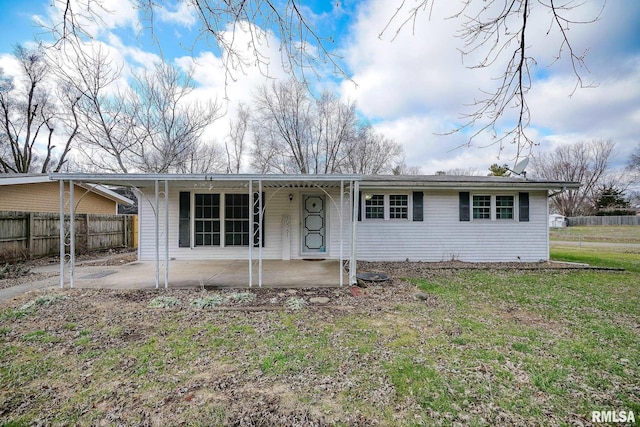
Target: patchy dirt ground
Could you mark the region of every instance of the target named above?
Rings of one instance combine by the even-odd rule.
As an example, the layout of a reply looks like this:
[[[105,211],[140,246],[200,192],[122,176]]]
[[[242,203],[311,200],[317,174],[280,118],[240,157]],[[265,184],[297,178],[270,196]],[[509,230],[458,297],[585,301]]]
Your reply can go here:
[[[451,413],[425,412],[418,397],[399,397],[400,386],[391,384],[390,376],[381,374],[393,358],[400,365],[397,375],[420,364],[421,356],[414,355],[414,347],[432,351],[425,338],[441,337],[463,346],[463,327],[450,323],[456,309],[433,294],[423,293],[402,277],[444,278],[454,277],[462,269],[496,269],[545,270],[562,268],[557,264],[401,263],[359,263],[360,271],[383,272],[392,280],[359,287],[289,289],[215,290],[145,290],[127,291],[72,289],[31,292],[0,304],[0,359],[13,361],[0,369],[0,424],[11,421],[16,425],[155,425],[310,426],[348,425],[353,426],[392,425],[415,418],[415,425],[429,425],[434,418],[445,424],[464,425],[467,420],[485,420],[479,424],[506,425],[536,425],[535,419],[483,403],[472,384],[461,419],[454,406]],[[583,417],[554,416],[552,405],[540,400],[549,424],[589,425]],[[484,392],[492,368],[487,362],[481,365],[479,394]],[[511,310],[502,319],[521,323],[525,312]],[[549,319],[537,316],[528,325],[546,331]],[[397,353],[407,348],[412,357],[406,368]],[[126,254],[97,262],[126,262]],[[475,381],[475,370],[462,372]],[[432,323],[438,315],[445,326]]]
[[[54,277],[58,275],[59,257],[44,257],[36,259],[20,261],[20,262],[0,264],[0,270],[4,267],[6,270],[6,274],[0,274],[0,289],[4,289],[10,287]],[[93,265],[97,266],[120,265],[135,261],[137,258],[137,252],[129,250],[122,250],[116,251],[113,250],[105,252],[97,252],[78,255],[75,262],[79,265]]]

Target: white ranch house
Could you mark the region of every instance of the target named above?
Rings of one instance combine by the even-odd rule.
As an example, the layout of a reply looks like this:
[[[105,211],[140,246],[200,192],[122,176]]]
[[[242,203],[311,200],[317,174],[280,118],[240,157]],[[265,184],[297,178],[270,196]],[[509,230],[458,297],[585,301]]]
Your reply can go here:
[[[529,180],[509,177],[314,175],[256,175],[174,174],[52,174],[50,179],[60,181],[61,216],[74,203],[64,191],[63,183],[73,181],[135,188],[139,199],[139,261],[156,262],[156,287],[160,282],[160,268],[165,272],[164,286],[168,285],[168,270],[172,260],[248,260],[249,286],[262,285],[262,260],[331,259],[350,265],[348,281],[355,284],[356,261],[419,261],[432,262],[454,260],[470,262],[535,262],[549,260],[548,214],[550,193],[579,187],[579,183]]]

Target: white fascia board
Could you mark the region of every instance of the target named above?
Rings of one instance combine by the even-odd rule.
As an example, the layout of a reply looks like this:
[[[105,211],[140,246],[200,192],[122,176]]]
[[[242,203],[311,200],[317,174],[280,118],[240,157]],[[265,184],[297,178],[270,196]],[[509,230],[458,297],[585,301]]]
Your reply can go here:
[[[0,185],[8,185],[29,184],[47,182],[49,181],[49,177],[45,174],[39,175],[21,174],[9,175],[4,175],[0,174]]]

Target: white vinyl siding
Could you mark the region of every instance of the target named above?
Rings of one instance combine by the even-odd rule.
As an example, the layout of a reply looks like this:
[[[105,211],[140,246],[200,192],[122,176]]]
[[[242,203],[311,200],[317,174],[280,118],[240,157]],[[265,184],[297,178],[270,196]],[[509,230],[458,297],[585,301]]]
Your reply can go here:
[[[473,220],[465,222],[459,220],[459,190],[424,190],[423,207],[424,221],[412,222],[412,197],[408,197],[408,219],[378,220],[366,220],[362,209],[362,221],[357,221],[357,256],[360,261],[387,261],[441,261],[458,260],[470,262],[532,262],[548,259],[548,215],[547,194],[545,190],[529,191],[529,222],[518,222],[518,192],[492,191],[490,196],[513,196],[513,220]],[[264,259],[282,259],[285,252],[293,259],[305,258],[301,252],[301,195],[311,193],[310,188],[281,190],[266,188],[265,193],[265,213],[264,217],[265,245],[261,250]],[[192,228],[191,247],[178,247],[179,192],[183,190],[169,186],[169,255],[171,259],[187,260],[206,259],[248,259],[249,246],[218,246],[196,247]],[[348,197],[344,197],[345,208],[342,215],[342,234],[340,228],[339,190],[327,188],[327,252],[322,255],[329,259],[339,259],[341,245],[344,259],[350,258],[351,216]],[[139,255],[141,260],[152,261],[155,257],[155,212],[159,213],[160,251],[162,261],[164,252],[164,199],[160,196],[160,206],[155,210],[153,189],[148,189],[140,196]],[[415,189],[400,191],[367,190],[372,194],[395,195],[408,194]],[[237,189],[213,189],[212,194],[242,193]],[[252,246],[253,256],[257,259],[260,248]],[[289,234],[285,233],[283,223],[290,223]],[[196,220],[192,204],[191,221]],[[193,194],[206,191],[192,189]],[[364,193],[359,206],[364,206]],[[390,215],[388,202],[386,214]],[[477,192],[480,196],[489,192]],[[316,194],[326,194],[318,190]]]
[[[299,259],[304,257],[301,251],[301,225],[300,202],[303,194],[310,193],[308,189],[279,190],[265,189],[264,239],[265,243],[262,252],[263,259],[282,259],[284,245],[287,245],[292,259]],[[178,247],[179,229],[179,192],[188,190],[170,187],[169,196],[169,255],[171,259],[182,260],[221,259],[249,259],[249,246],[195,246],[193,230],[195,218],[194,202],[191,207],[191,247]],[[155,259],[155,228],[154,189],[145,189],[139,200],[139,260],[151,261]],[[340,230],[339,191],[328,189],[328,194],[332,197],[333,201],[327,195],[327,252],[322,255],[329,259],[340,259]],[[350,224],[351,214],[347,195],[344,199],[345,207],[342,220],[343,228],[343,257],[348,258],[349,254],[351,231]],[[160,258],[163,259],[165,237],[164,200],[161,195],[159,209],[159,230]],[[216,189],[211,190],[210,194],[248,194],[235,189]],[[284,235],[283,228],[284,217],[288,217],[290,225],[289,235]],[[252,247],[253,257],[257,259],[260,247]],[[203,190],[192,190],[192,194],[203,194]],[[221,197],[221,204],[224,204],[224,197]],[[221,238],[224,244],[224,232]],[[288,199],[291,193],[292,200]]]
[[[548,259],[547,191],[529,191],[530,220],[526,222],[517,222],[517,192],[514,198],[514,220],[474,220],[466,222],[459,220],[459,192],[452,190],[424,190],[424,220],[420,222],[398,221],[387,221],[383,223],[363,220],[357,223],[357,245],[358,259],[365,261],[402,261],[406,260],[434,262],[456,260],[471,262],[535,262]],[[495,191],[491,196],[502,195],[513,196],[514,192],[503,192]]]

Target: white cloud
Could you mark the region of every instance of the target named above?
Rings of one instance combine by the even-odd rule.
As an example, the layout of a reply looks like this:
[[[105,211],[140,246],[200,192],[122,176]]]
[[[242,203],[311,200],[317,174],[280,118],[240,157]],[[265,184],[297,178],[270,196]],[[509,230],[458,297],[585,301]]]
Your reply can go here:
[[[452,2],[436,2],[430,21],[424,14],[417,20],[413,34],[410,24],[392,42],[388,39],[396,33],[392,26],[382,41],[378,36],[398,6],[384,0],[373,0],[361,5],[351,31],[351,36],[342,53],[358,87],[344,81],[340,89],[344,98],[356,100],[362,113],[374,121],[375,127],[404,145],[409,165],[422,166],[424,172],[471,167],[484,170],[492,163],[511,163],[515,158],[514,146],[508,144],[501,153],[496,145],[483,149],[473,148],[454,149],[465,143],[464,134],[438,136],[460,124],[460,114],[471,110],[465,106],[482,96],[478,89],[490,90],[496,82],[491,79],[502,72],[503,58],[491,69],[466,69],[473,61],[462,63],[460,54],[461,42],[455,35],[460,28],[461,20],[444,18],[454,14],[459,5]],[[530,135],[538,145],[534,150],[545,150],[552,145],[571,142],[581,139],[610,138],[620,142],[617,164],[637,141],[634,133],[639,128],[637,120],[640,115],[640,60],[629,58],[629,51],[619,47],[637,32],[637,24],[629,24],[640,12],[638,5],[630,12],[628,6],[609,4],[598,22],[582,25],[570,25],[569,34],[577,55],[592,47],[586,60],[592,74],[584,71],[585,83],[598,82],[597,89],[579,89],[570,97],[576,82],[570,63],[565,60],[552,63],[559,48],[559,34],[553,31],[547,35],[551,15],[536,3],[527,40],[529,51],[539,62],[533,70],[534,83],[528,99],[532,115]],[[601,5],[600,1],[583,3],[569,14],[576,19],[589,19],[597,16]],[[491,142],[489,135],[483,135],[474,147],[480,147]],[[611,62],[612,50],[616,59],[625,59]]]
[[[197,22],[195,12],[189,2],[183,1],[178,3],[178,5],[173,11],[162,5],[157,6],[157,15],[160,21],[163,22],[176,23],[188,27],[190,27]]]
[[[87,6],[84,2],[78,2],[78,0],[71,0],[71,6],[70,10],[74,13],[75,24],[81,28],[93,38],[98,38],[104,35],[110,31],[117,28],[131,28],[136,32],[140,30],[141,26],[138,17],[138,10],[137,3],[132,0],[102,0],[99,2],[89,2],[91,14],[86,11]],[[38,15],[34,16],[35,22],[39,23],[46,28],[60,27],[63,15],[66,10],[66,2],[57,1],[52,3],[52,7],[47,8],[47,16]]]

